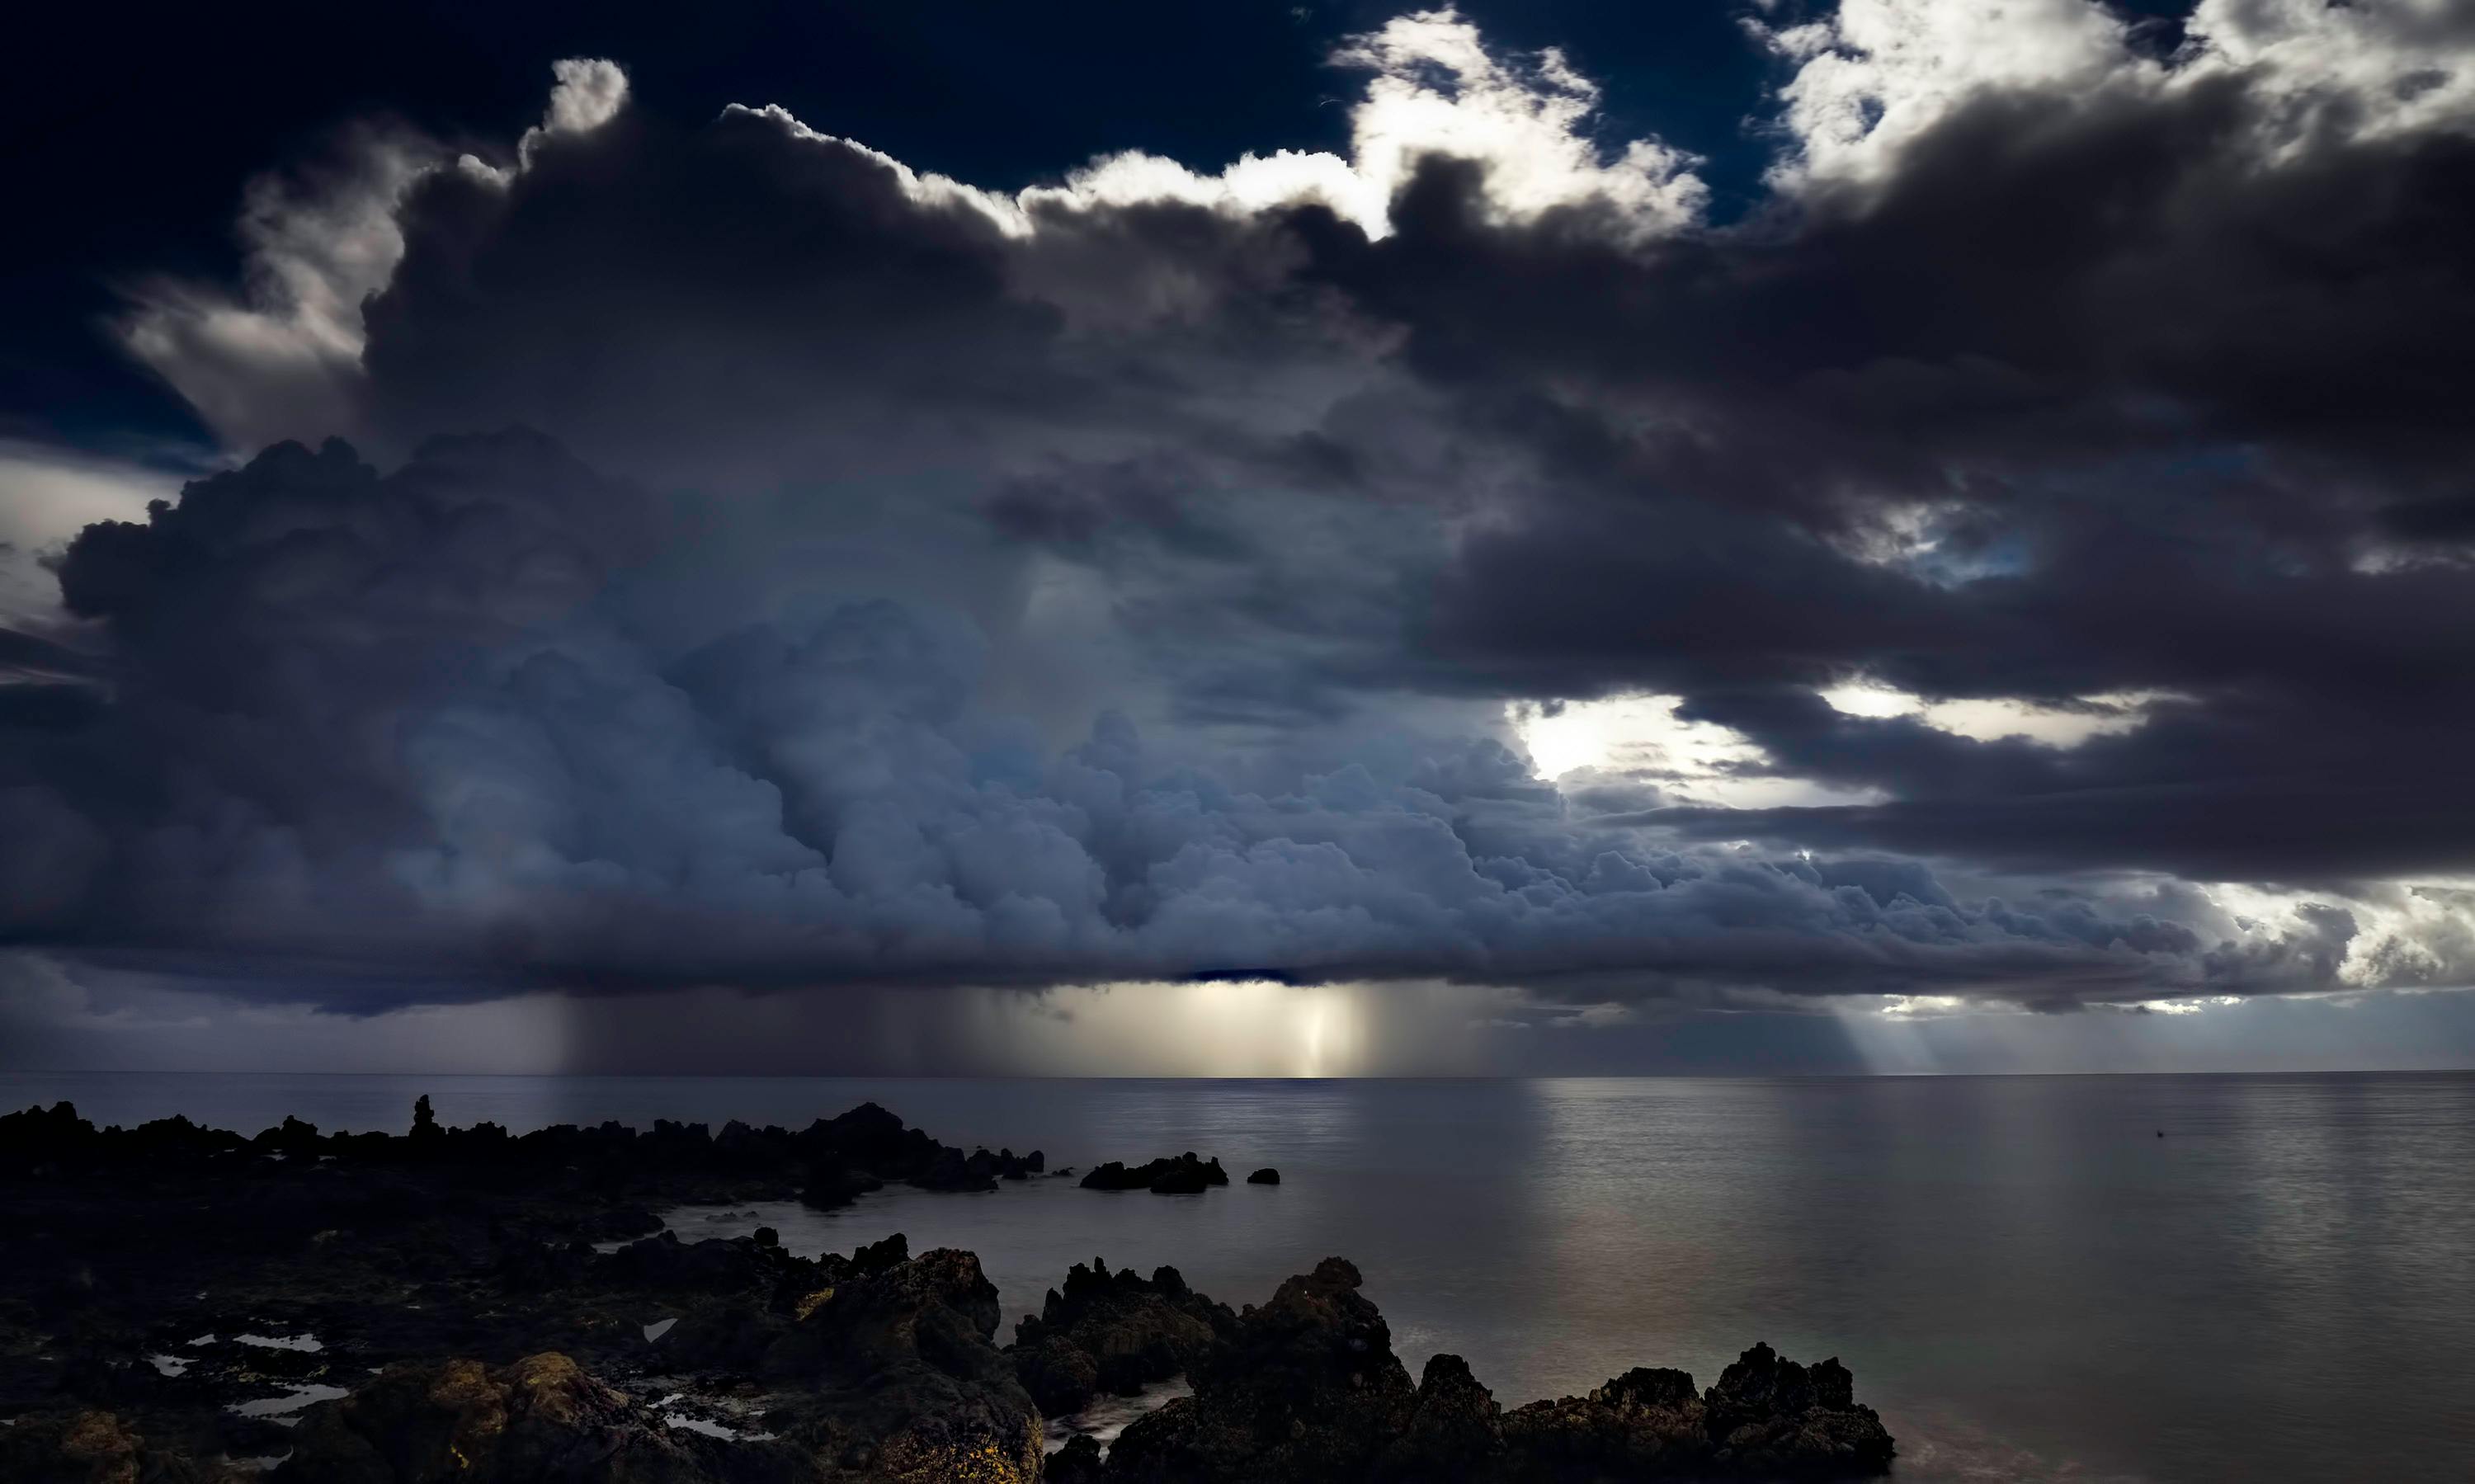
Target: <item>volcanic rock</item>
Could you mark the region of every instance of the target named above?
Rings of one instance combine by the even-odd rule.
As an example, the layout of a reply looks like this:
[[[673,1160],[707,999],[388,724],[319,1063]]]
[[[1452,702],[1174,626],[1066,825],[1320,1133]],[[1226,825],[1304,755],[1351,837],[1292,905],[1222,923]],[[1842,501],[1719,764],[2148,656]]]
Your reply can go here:
[[[1217,1157],[1205,1161],[1189,1151],[1175,1156],[1158,1158],[1133,1168],[1115,1160],[1103,1164],[1082,1177],[1081,1188],[1104,1190],[1146,1189],[1159,1194],[1200,1194],[1207,1186],[1225,1185],[1230,1181]]]
[[[687,1484],[722,1479],[713,1440],[669,1431],[623,1394],[595,1379],[564,1354],[544,1352],[494,1370],[468,1358],[432,1366],[395,1366],[341,1401],[311,1409],[298,1430],[295,1448],[274,1475],[279,1484],[526,1484],[548,1479],[619,1480]]]
[[[1062,1289],[1049,1289],[1040,1316],[1026,1316],[1017,1325],[1017,1344],[1009,1350],[1023,1383],[1047,1417],[1082,1411],[1098,1392],[1134,1396],[1144,1385],[1179,1375],[1205,1358],[1216,1342],[1235,1332],[1237,1319],[1229,1308],[1190,1290],[1175,1268],[1161,1267],[1147,1280],[1130,1269],[1112,1272],[1101,1259],[1070,1268]]]
[[[1415,1389],[1390,1347],[1388,1329],[1376,1306],[1360,1295],[1360,1275],[1347,1260],[1327,1257],[1312,1273],[1287,1278],[1267,1304],[1241,1312],[1233,1335],[1188,1372],[1195,1393],[1132,1422],[1110,1451],[1111,1479],[1199,1481],[1354,1481],[1368,1478],[1382,1453],[1407,1430],[1415,1406]]]

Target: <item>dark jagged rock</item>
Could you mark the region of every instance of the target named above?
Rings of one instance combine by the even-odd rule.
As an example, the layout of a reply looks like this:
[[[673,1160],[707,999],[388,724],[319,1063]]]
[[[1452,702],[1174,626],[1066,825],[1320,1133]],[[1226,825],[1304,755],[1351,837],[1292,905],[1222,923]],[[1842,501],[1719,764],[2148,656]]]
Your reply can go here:
[[[1873,1410],[1855,1404],[1848,1373],[1833,1360],[1809,1369],[1781,1360],[1766,1346],[1755,1346],[1703,1394],[1681,1370],[1636,1368],[1581,1397],[1535,1402],[1503,1414],[1454,1356],[1431,1363],[1410,1428],[1385,1460],[1387,1477],[1494,1484],[1590,1484],[1605,1479],[1852,1477],[1884,1472],[1893,1455],[1892,1441]]]
[[[1191,1165],[1174,1165],[1162,1172],[1151,1180],[1148,1188],[1151,1193],[1162,1195],[1200,1195],[1213,1183],[1203,1172]]]
[[[0,1116],[0,1209],[9,1210],[8,1262],[0,1265],[0,1413],[12,1448],[59,1438],[78,1415],[106,1412],[145,1444],[150,1479],[178,1460],[282,1453],[292,1433],[227,1410],[238,1402],[274,1403],[306,1386],[355,1386],[380,1368],[467,1360],[496,1372],[534,1354],[556,1353],[621,1390],[666,1371],[696,1374],[704,1392],[788,1390],[797,1412],[840,1448],[934,1459],[966,1441],[1013,1459],[1011,1477],[1036,1470],[1035,1411],[994,1344],[994,1292],[951,1300],[968,1318],[919,1322],[988,1374],[986,1381],[922,1380],[911,1400],[894,1381],[853,1391],[855,1413],[814,1402],[821,1370],[779,1358],[829,1349],[810,1320],[829,1300],[912,1260],[899,1236],[842,1258],[800,1259],[761,1236],[695,1241],[663,1232],[657,1206],[810,1198],[818,1169],[837,1171],[844,1192],[893,1180],[931,1183],[959,1164],[977,1185],[1044,1167],[1036,1156],[966,1156],[870,1106],[795,1132],[743,1124],[558,1127],[518,1136],[488,1125],[452,1129],[416,1105],[413,1133],[339,1135],[292,1118],[250,1139],[176,1119],[100,1130],[64,1104]],[[290,1349],[238,1344],[241,1334],[318,1337]],[[896,1425],[921,1407],[919,1426]]]
[[[1063,1335],[1020,1341],[1009,1348],[1019,1380],[1044,1417],[1063,1417],[1081,1411],[1101,1392],[1099,1363],[1093,1353]]]
[[[361,1174],[391,1172],[410,1178],[448,1168],[468,1187],[480,1179],[512,1186],[527,1176],[604,1204],[792,1198],[830,1208],[891,1181],[935,1189],[982,1189],[1044,1169],[1043,1156],[963,1152],[941,1143],[871,1103],[796,1131],[729,1123],[716,1135],[703,1125],[658,1120],[649,1132],[607,1122],[592,1129],[561,1125],[516,1136],[488,1122],[462,1129],[440,1126],[426,1096],[417,1101],[408,1135],[319,1133],[315,1127],[293,1118],[251,1140],[171,1117],[129,1129],[94,1129],[67,1103],[0,1116],[0,1179],[97,1175],[166,1168],[225,1179],[280,1175],[266,1167],[320,1165]]]
[[[684,1313],[653,1344],[665,1363],[674,1368],[774,1375],[796,1371],[801,1362],[773,1360],[774,1349],[844,1284],[894,1268],[909,1260],[907,1238],[897,1233],[844,1257],[829,1253],[811,1262],[753,1238],[713,1239],[688,1247],[650,1238],[601,1259],[607,1273],[642,1272],[649,1258],[654,1282],[669,1278],[667,1289],[716,1296],[712,1302],[686,1301]],[[727,1258],[701,1258],[695,1254],[709,1249],[734,1250]],[[686,1258],[675,1271],[667,1265]]]
[[[674,1231],[666,1230],[629,1244],[591,1264],[588,1277],[606,1284],[650,1290],[705,1293],[736,1292],[768,1283],[779,1274],[786,1258],[777,1246],[747,1238],[730,1239],[713,1238],[692,1243],[682,1242]]]
[[[1090,1436],[1078,1434],[1067,1441],[1064,1448],[1046,1459],[1041,1477],[1045,1484],[1101,1484],[1107,1477],[1104,1459],[1099,1444]]]
[[[1484,1476],[1500,1468],[1504,1443],[1500,1407],[1459,1356],[1438,1353],[1426,1364],[1407,1428],[1380,1456],[1375,1473],[1380,1479],[1405,1481]]]
[[[1256,1170],[1247,1177],[1246,1183],[1253,1184],[1277,1185],[1281,1182],[1281,1176],[1277,1168],[1263,1167]]]
[[[14,1425],[0,1428],[0,1478],[14,1484],[221,1484],[223,1471],[203,1466],[187,1455],[153,1449],[111,1412],[92,1410],[69,1414],[18,1420]]]
[[[1489,1472],[1462,1476],[1547,1481],[1669,1477],[1711,1471],[1711,1449],[1703,1425],[1703,1409],[1689,1374],[1670,1369],[1636,1368],[1581,1397],[1533,1402],[1501,1417],[1504,1450]]]
[[[1226,1185],[1230,1181],[1217,1157],[1205,1161],[1189,1151],[1175,1156],[1157,1158],[1139,1166],[1131,1167],[1112,1160],[1093,1169],[1079,1181],[1082,1189],[1125,1190],[1144,1189],[1159,1194],[1199,1194],[1208,1186]]]
[[[767,1415],[785,1440],[842,1472],[826,1475],[927,1484],[950,1480],[1029,1484],[1041,1472],[1042,1429],[1037,1408],[1017,1380],[1012,1364],[992,1343],[998,1318],[997,1293],[969,1253],[941,1249],[853,1280],[819,1297],[765,1359],[768,1372],[796,1384],[804,1393]]]
[[[1097,1257],[1090,1265],[1074,1264],[1061,1289],[1047,1290],[1041,1314],[1021,1319],[1011,1353],[1023,1383],[1047,1417],[1082,1411],[1097,1394],[1136,1395],[1144,1385],[1179,1375],[1207,1356],[1215,1343],[1235,1332],[1236,1317],[1229,1308],[1192,1291],[1174,1268],[1161,1267],[1147,1280],[1130,1269],[1113,1272]]]
[[[1893,1457],[1895,1445],[1874,1410],[1854,1402],[1852,1375],[1834,1356],[1808,1368],[1780,1358],[1767,1344],[1757,1344],[1728,1368],[1704,1396],[1705,1424],[1720,1458],[1734,1472],[1761,1475],[1884,1471]]]
[[[1106,1478],[1125,1484],[1235,1484],[1238,1480],[1377,1481],[1394,1484],[1605,1484],[1616,1480],[1708,1478],[1849,1478],[1883,1472],[1893,1456],[1892,1441],[1872,1410],[1854,1403],[1850,1375],[1834,1359],[1807,1369],[1783,1360],[1764,1345],[1750,1350],[1705,1394],[1682,1371],[1636,1368],[1587,1394],[1504,1411],[1458,1356],[1435,1355],[1412,1392],[1377,1309],[1358,1294],[1358,1271],[1341,1259],[1327,1259],[1312,1275],[1290,1278],[1264,1308],[1243,1310],[1234,1332],[1188,1371],[1194,1393],[1131,1423],[1106,1457]]]
[[[1265,1305],[1241,1312],[1233,1335],[1188,1372],[1195,1391],[1130,1423],[1110,1452],[1111,1479],[1199,1481],[1352,1481],[1369,1478],[1380,1457],[1408,1428],[1414,1407],[1415,1391],[1390,1346],[1388,1329],[1376,1306],[1360,1295],[1360,1274],[1346,1259],[1327,1258],[1310,1275],[1290,1277]]]
[[[724,1479],[719,1446],[711,1440],[668,1430],[625,1396],[591,1377],[567,1355],[544,1352],[494,1370],[471,1359],[392,1368],[341,1401],[314,1409],[301,1424],[292,1452],[274,1473],[278,1484],[528,1484],[538,1480],[584,1478],[686,1484]]]
[[[838,1283],[804,1296],[736,1302],[708,1313],[739,1312],[755,1343],[730,1357],[766,1387],[765,1435],[715,1440],[661,1424],[658,1418],[561,1353],[538,1354],[497,1369],[473,1359],[392,1368],[341,1402],[312,1410],[300,1430],[299,1446],[279,1478],[351,1484],[465,1479],[496,1484],[541,1479],[692,1484],[696,1481],[881,1481],[885,1484],[1026,1483],[1040,1476],[1041,1429],[1036,1410],[993,1343],[997,1296],[971,1254],[943,1249],[910,1259],[882,1247],[822,1263]]]

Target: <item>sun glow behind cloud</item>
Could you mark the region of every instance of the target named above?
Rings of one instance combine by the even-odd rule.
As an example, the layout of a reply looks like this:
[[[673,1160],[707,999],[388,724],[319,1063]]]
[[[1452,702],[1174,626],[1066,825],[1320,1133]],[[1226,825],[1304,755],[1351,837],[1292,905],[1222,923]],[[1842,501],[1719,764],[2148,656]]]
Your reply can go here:
[[[1621,695],[1544,707],[1515,702],[1506,713],[1540,778],[1555,781],[1592,769],[1651,781],[1679,803],[1757,808],[1871,802],[1875,793],[1830,789],[1814,781],[1773,773],[1764,752],[1730,728],[1677,716],[1682,698],[1671,695]]]
[[[2007,697],[1975,697],[1935,702],[1861,677],[1818,693],[1842,715],[1875,718],[1911,717],[1938,730],[1984,742],[2017,737],[2061,748],[2073,747],[2095,737],[2131,732],[2145,723],[2147,707],[2171,697],[2165,692],[2148,691],[2084,696],[2073,706],[2060,707]]]

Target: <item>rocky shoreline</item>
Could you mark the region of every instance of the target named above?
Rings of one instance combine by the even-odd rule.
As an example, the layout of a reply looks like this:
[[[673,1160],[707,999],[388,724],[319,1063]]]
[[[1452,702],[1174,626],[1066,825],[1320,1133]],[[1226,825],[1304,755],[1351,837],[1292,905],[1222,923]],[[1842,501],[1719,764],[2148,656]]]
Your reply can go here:
[[[1047,1176],[1044,1156],[947,1147],[871,1104],[796,1131],[657,1123],[652,1130],[441,1128],[424,1099],[406,1134],[325,1134],[296,1119],[251,1138],[174,1120],[99,1131],[65,1105],[0,1117],[0,1202],[10,1223],[0,1304],[0,1479],[122,1484],[276,1481],[680,1484],[1032,1481],[1435,1480],[1511,1484],[1683,1478],[1850,1477],[1886,1471],[1893,1442],[1836,1361],[1800,1367],[1756,1345],[1705,1391],[1680,1371],[1634,1370],[1582,1396],[1503,1409],[1456,1356],[1437,1355],[1413,1383],[1351,1263],[1334,1257],[1239,1310],[1194,1292],[1172,1267],[1149,1275],[1077,1263],[1001,1349],[998,1295],[969,1252],[912,1252],[898,1234],[849,1253],[801,1258],[771,1233],[686,1242],[663,1226],[663,1208],[795,1199],[833,1208],[891,1182],[958,1192]],[[1192,1392],[1134,1419],[1106,1452],[1087,1435],[1049,1452],[1050,1420],[1182,1376]],[[1218,1163],[1188,1154],[1085,1180],[1094,1188],[1180,1193],[1228,1181]]]

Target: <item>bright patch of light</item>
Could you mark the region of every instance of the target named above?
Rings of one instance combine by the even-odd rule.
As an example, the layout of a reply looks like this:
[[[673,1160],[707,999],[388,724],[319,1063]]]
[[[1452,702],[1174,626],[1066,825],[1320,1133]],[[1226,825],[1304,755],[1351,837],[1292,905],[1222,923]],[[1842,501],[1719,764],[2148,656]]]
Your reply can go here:
[[[1966,1008],[1966,1002],[1959,997],[1935,995],[1895,995],[1878,1011],[1882,1016],[1898,1018],[1915,1018],[1955,1013]]]
[[[1679,803],[1736,808],[1790,807],[1875,801],[1875,792],[1832,790],[1806,779],[1770,774],[1766,753],[1731,728],[1678,717],[1680,698],[1670,695],[1630,695],[1565,703],[1552,710],[1526,702],[1508,705],[1507,715],[1541,779],[1557,780],[1593,768],[1651,781]]]
[[[1054,1068],[1079,1075],[1113,1075],[1134,1065],[1152,1075],[1233,1077],[1340,1077],[1360,1074],[1369,1050],[1358,990],[1348,985],[1297,986],[1267,981],[1211,981],[1188,983],[1140,983],[1054,989],[1039,999],[1002,991],[989,1002],[1003,1025],[1002,1037],[1027,1067]]]
[[[2124,734],[2145,724],[2148,706],[2169,695],[2154,691],[2115,693],[2080,697],[2077,707],[2061,708],[2015,698],[1986,697],[1933,701],[1861,677],[1818,693],[1839,713],[1875,719],[1909,716],[1937,730],[1985,742],[2019,737],[2062,749],[2076,746],[2095,737]]]
[[[176,496],[181,480],[162,472],[33,443],[0,440],[0,489],[9,492],[0,501],[0,621],[58,619],[58,581],[38,564],[42,553],[67,541],[91,523],[106,521],[144,522],[148,500]]]
[[[1876,718],[1884,718],[1915,713],[1923,709],[1923,703],[1914,695],[1866,681],[1855,681],[1821,692],[1823,698],[1841,714]]]

